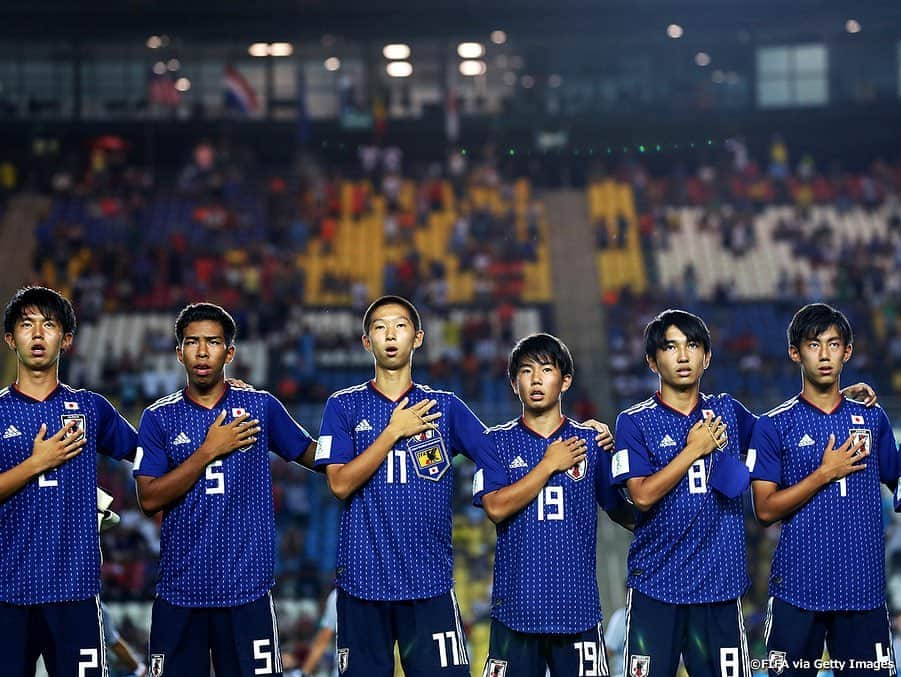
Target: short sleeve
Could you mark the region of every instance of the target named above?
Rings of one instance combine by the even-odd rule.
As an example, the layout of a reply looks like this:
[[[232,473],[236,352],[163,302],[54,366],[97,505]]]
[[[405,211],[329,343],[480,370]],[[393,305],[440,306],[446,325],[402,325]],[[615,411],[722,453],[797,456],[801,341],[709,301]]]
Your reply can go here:
[[[352,428],[348,420],[346,412],[338,399],[333,396],[327,400],[323,414],[314,462],[316,468],[324,467],[333,464],[344,464],[353,459],[355,455],[354,444],[351,432]]]
[[[650,462],[649,453],[642,434],[631,416],[623,412],[618,415],[615,427],[615,437],[616,448],[611,461],[611,473],[612,485],[617,487],[625,485],[627,480],[634,477],[645,477],[653,474],[654,470]]]
[[[160,477],[167,473],[170,468],[167,453],[165,433],[156,416],[151,410],[145,410],[140,421],[138,432],[138,446],[133,469],[133,476],[141,476]]]
[[[312,441],[311,437],[305,429],[295,421],[278,399],[267,393],[266,398],[266,405],[269,449],[287,461],[293,461],[300,457],[309,446]]]
[[[734,413],[737,422],[739,447],[742,454],[749,450],[754,426],[758,417],[752,413],[739,401],[732,399]]]
[[[616,512],[624,508],[627,504],[621,492],[613,483],[611,470],[612,456],[602,449],[596,449],[595,485],[597,504],[605,511],[609,513]],[[592,438],[591,443],[595,443]]]
[[[492,443],[493,452],[496,462],[485,464],[477,464],[476,470],[473,476],[472,489],[472,501],[475,506],[482,507],[482,497],[486,494],[500,489],[511,484],[510,479],[500,460],[496,447],[498,441],[496,436],[487,431],[485,434]]]
[[[762,480],[782,484],[782,449],[781,438],[771,418],[767,416],[761,416],[754,425],[751,441],[748,450],[746,463],[750,472],[751,480]]]
[[[899,459],[899,448],[895,440],[890,421],[885,411],[880,408],[879,415],[880,426],[876,441],[878,455],[880,478],[883,483],[894,489],[901,473],[901,459]]]
[[[98,417],[98,425],[97,448],[98,452],[119,460],[134,458],[137,446],[137,433],[134,428],[112,405],[107,399],[102,396],[95,394],[94,399]]]
[[[481,497],[486,493],[500,489],[507,484],[506,473],[498,456],[494,437],[488,433],[483,423],[458,397],[453,396],[448,400],[449,416],[449,427],[452,449],[466,456],[476,464],[476,470],[473,480],[473,504],[481,506]]]

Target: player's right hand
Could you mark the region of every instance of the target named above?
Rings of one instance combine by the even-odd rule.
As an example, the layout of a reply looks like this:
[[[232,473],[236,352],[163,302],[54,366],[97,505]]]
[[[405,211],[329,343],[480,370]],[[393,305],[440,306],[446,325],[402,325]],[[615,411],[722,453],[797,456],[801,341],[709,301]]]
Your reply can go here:
[[[405,397],[397,405],[391,415],[388,426],[393,432],[397,439],[406,438],[437,427],[432,423],[443,415],[439,412],[428,413],[437,403],[435,399],[422,400],[408,407],[409,398]]]
[[[708,455],[716,448],[725,446],[728,439],[727,434],[727,426],[718,416],[711,419],[700,420],[691,427],[687,436],[686,447],[694,449],[698,458]]]
[[[253,444],[257,441],[257,436],[261,430],[258,419],[249,420],[249,412],[235,418],[228,424],[223,425],[227,411],[223,409],[209,428],[206,437],[202,446],[206,447],[213,459],[226,455],[237,449]]]
[[[847,440],[838,448],[834,448],[835,438],[833,433],[830,437],[823,455],[820,467],[828,481],[838,480],[848,475],[866,468],[866,464],[861,462],[870,452],[864,447],[865,441],[862,437],[855,443],[853,436],[849,436]]]
[[[580,462],[586,458],[587,450],[587,442],[581,437],[574,436],[566,440],[558,439],[553,442],[547,447],[543,460],[547,462],[555,472],[567,470]]]
[[[43,423],[34,439],[31,458],[36,465],[38,474],[59,467],[67,461],[81,453],[87,441],[86,436],[77,432],[77,422],[71,419],[62,428],[49,438],[45,438],[47,431],[47,425]]]

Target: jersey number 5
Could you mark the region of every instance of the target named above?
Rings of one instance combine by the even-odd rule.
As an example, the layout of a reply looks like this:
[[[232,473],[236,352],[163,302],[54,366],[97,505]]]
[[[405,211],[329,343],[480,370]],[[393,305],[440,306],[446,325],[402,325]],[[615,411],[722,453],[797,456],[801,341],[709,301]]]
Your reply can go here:
[[[206,494],[225,494],[224,470],[222,470],[223,462],[221,459],[212,462],[206,467],[205,478],[208,482],[212,482],[212,486],[208,485],[205,490]]]

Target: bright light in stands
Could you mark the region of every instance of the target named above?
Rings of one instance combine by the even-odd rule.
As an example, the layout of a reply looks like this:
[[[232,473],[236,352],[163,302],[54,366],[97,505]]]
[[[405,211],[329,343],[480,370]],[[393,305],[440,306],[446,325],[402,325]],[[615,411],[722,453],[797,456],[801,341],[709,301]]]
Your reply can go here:
[[[411,63],[404,61],[392,61],[386,65],[386,71],[389,76],[399,78],[409,77],[412,73],[413,69]]]
[[[162,75],[166,73],[167,69],[166,64],[161,61],[155,63],[152,69],[154,74],[158,75]]]
[[[465,76],[477,76],[485,74],[487,67],[484,61],[478,60],[465,60],[460,63],[459,68],[460,73]]]
[[[162,39],[158,35],[153,35],[147,38],[146,45],[149,49],[159,49],[162,45]]]
[[[177,58],[173,58],[168,61],[166,65],[169,71],[177,71],[180,67],[180,62]]]
[[[406,44],[400,43],[394,44],[386,44],[382,51],[384,57],[389,60],[404,60],[409,58],[411,53],[410,47]]]
[[[548,79],[548,86],[551,88],[559,88],[563,83],[563,78],[558,74],[551,74]]]
[[[491,41],[495,44],[500,45],[504,44],[507,40],[507,34],[502,30],[494,30],[490,35]]]
[[[248,49],[249,55],[256,57],[263,57],[268,56],[269,50],[269,45],[266,43],[253,43]]]
[[[848,33],[853,34],[859,33],[862,29],[860,22],[854,19],[848,19],[845,24],[845,29]]]
[[[269,47],[269,55],[275,57],[285,57],[293,55],[293,46],[291,43],[281,42],[271,43]]]
[[[521,79],[521,85],[527,89],[531,89],[535,84],[535,79],[530,75],[524,75]]]
[[[462,42],[457,47],[457,52],[460,58],[465,59],[477,59],[483,56],[485,52],[485,48],[482,44],[474,42]]]
[[[705,67],[711,64],[711,58],[709,54],[705,52],[699,52],[695,54],[694,60],[695,64],[701,67]]]
[[[341,66],[341,62],[339,58],[335,57],[329,57],[324,61],[324,66],[328,71],[333,72],[338,71]]]
[[[509,71],[504,73],[503,80],[504,84],[511,87],[515,85],[517,81],[517,77],[515,73]]]
[[[191,83],[189,79],[185,77],[182,77],[177,79],[174,86],[177,91],[181,92],[185,92],[189,91],[191,87]]]
[[[682,37],[684,32],[682,26],[674,23],[668,26],[666,30],[668,37],[674,39],[678,39]]]

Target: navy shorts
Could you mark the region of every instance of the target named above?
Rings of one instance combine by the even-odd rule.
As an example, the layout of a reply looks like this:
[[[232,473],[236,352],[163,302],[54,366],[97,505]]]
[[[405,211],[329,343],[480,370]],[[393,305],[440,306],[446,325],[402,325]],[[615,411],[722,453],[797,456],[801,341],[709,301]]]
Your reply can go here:
[[[824,641],[829,653],[829,663],[826,667],[838,675],[859,676],[881,674],[896,674],[890,626],[887,609],[883,607],[866,611],[842,611],[820,612],[801,609],[780,599],[770,597],[764,632],[767,651],[767,667],[770,675],[795,676],[813,676],[818,672],[817,661],[822,660]]]
[[[549,668],[551,677],[572,677],[576,675],[587,677],[605,677],[609,674],[602,628],[600,624],[579,633],[567,634],[542,634],[522,633],[509,628],[497,620],[492,618],[488,656],[481,677],[544,677]]]
[[[627,594],[626,621],[627,627],[624,654],[624,675],[628,677],[644,677],[650,673],[656,677],[668,677],[676,674],[681,656],[688,673],[694,677],[750,677],[750,663],[740,599],[723,602],[696,604],[670,604],[651,598],[634,589],[629,589]]]
[[[249,675],[283,675],[274,605],[270,592],[252,602],[235,607],[217,608],[190,608],[174,606],[158,596],[153,605],[149,645],[148,670],[153,677],[199,677],[209,675],[211,658],[217,677],[243,677]]]
[[[342,677],[392,677],[394,673],[394,645],[397,644],[401,662],[406,677],[433,677],[470,676],[469,660],[460,612],[453,590],[435,598],[405,601],[370,601],[353,597],[339,588],[337,595],[337,613],[336,656],[338,670]]]
[[[0,677],[30,677],[34,675],[38,658],[41,654],[50,677],[107,677],[108,673],[99,599],[95,597],[87,600],[20,606],[0,602]]]

